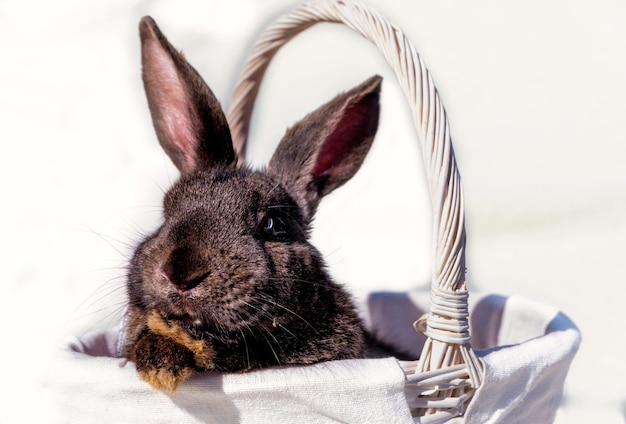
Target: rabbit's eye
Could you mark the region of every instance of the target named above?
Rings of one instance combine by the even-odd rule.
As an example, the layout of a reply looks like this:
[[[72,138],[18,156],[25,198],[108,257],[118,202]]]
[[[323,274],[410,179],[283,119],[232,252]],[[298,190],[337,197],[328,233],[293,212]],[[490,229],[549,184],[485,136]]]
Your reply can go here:
[[[265,236],[276,237],[284,235],[286,233],[286,229],[283,221],[280,217],[274,216],[266,216],[263,220],[261,225],[261,229]]]
[[[262,239],[270,241],[286,241],[290,239],[290,230],[288,219],[274,213],[271,214],[264,217],[259,226],[257,235]]]
[[[299,209],[290,203],[283,200],[278,205],[271,204],[263,211],[256,228],[255,237],[262,242],[304,242],[308,239],[307,229],[300,220]]]

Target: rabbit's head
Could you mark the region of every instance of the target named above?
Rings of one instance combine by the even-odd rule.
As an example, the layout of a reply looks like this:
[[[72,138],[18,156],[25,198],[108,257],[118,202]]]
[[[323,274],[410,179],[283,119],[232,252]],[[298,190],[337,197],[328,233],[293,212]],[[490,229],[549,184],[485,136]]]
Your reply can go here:
[[[247,331],[256,326],[293,328],[289,325],[316,326],[307,310],[312,309],[316,320],[356,324],[349,298],[327,276],[322,256],[309,242],[311,223],[320,199],[349,180],[360,167],[371,145],[378,126],[380,77],[373,77],[351,90],[338,96],[304,118],[289,129],[264,170],[254,170],[240,164],[233,146],[227,121],[217,100],[207,85],[181,54],[170,45],[151,18],[145,17],[140,24],[142,51],[143,79],[153,122],[159,142],[180,172],[180,178],[166,194],[163,207],[164,220],[160,228],[139,245],[131,262],[128,288],[131,306],[145,311],[157,310],[164,318],[178,320],[198,329],[212,329],[226,333]]]

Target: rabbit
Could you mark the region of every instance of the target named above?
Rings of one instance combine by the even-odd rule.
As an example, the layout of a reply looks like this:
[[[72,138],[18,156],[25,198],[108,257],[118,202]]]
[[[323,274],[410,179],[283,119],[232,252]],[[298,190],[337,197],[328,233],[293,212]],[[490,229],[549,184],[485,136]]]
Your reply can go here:
[[[128,304],[121,356],[134,363],[140,377],[156,389],[171,392],[197,371],[240,372],[274,366],[314,364],[323,361],[364,357],[367,337],[351,296],[329,276],[322,255],[309,241],[312,222],[320,200],[352,177],[362,165],[378,128],[381,78],[377,75],[331,100],[288,129],[267,165],[259,171],[241,163],[233,147],[229,127],[219,102],[199,74],[167,40],[151,17],[145,16],[140,22],[142,76],[152,120],[159,143],[181,173],[179,178],[164,196],[162,225],[138,245],[129,263],[127,283]]]

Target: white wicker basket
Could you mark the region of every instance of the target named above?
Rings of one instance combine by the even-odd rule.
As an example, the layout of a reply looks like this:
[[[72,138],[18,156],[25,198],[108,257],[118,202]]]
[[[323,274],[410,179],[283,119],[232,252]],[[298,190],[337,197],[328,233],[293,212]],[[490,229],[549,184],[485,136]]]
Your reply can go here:
[[[457,416],[464,411],[475,390],[481,383],[481,365],[469,344],[468,297],[465,281],[465,231],[462,187],[452,147],[446,113],[429,73],[414,47],[404,34],[375,11],[359,3],[349,0],[318,0],[303,4],[277,20],[262,33],[253,48],[236,84],[228,115],[234,143],[240,157],[244,157],[250,118],[262,78],[273,56],[282,46],[299,33],[319,22],[332,22],[343,23],[373,42],[382,53],[395,73],[411,109],[419,140],[428,180],[433,214],[433,248],[434,256],[430,313],[416,322],[416,329],[428,336],[416,368],[406,367],[407,385],[414,398],[410,402],[414,416],[433,415],[432,419],[421,422],[436,422]]]

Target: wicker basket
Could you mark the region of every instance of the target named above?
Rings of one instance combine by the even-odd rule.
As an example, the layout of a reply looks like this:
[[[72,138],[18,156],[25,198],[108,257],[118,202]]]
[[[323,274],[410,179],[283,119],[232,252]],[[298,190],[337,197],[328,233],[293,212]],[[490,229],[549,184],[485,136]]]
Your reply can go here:
[[[273,56],[282,46],[299,33],[319,22],[332,22],[343,23],[374,43],[382,53],[393,70],[408,101],[417,131],[428,180],[433,214],[433,265],[430,313],[416,321],[415,328],[428,337],[416,366],[405,365],[410,406],[414,416],[430,415],[430,419],[424,419],[420,422],[439,422],[462,414],[474,392],[481,384],[481,364],[469,344],[468,297],[465,281],[465,233],[462,186],[452,147],[446,113],[429,73],[412,44],[398,28],[390,24],[377,12],[359,3],[349,0],[318,0],[303,4],[277,20],[261,34],[241,72],[231,102],[228,117],[235,146],[240,157],[244,157],[251,114],[261,81]]]

